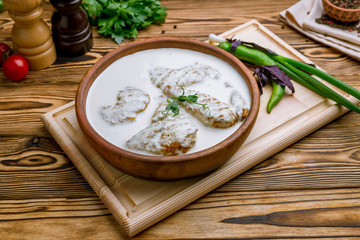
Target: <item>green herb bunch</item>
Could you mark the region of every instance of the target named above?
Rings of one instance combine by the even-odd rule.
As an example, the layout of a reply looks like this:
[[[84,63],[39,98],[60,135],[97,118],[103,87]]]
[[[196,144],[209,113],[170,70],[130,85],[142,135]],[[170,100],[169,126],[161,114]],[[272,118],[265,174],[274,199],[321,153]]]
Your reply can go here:
[[[153,23],[158,24],[163,24],[167,15],[166,8],[161,5],[160,1],[156,0],[83,0],[82,4],[83,8],[87,11],[91,25],[98,27],[98,32],[105,37],[110,36],[119,44],[126,38],[136,38],[139,30],[149,26]]]
[[[4,9],[4,4],[2,0],[0,0],[0,11],[1,13]]]

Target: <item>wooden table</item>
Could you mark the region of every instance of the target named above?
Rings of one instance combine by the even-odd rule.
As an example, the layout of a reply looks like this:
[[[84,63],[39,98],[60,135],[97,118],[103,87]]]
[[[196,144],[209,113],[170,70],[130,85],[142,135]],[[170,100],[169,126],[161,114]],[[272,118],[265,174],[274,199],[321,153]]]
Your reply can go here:
[[[313,239],[317,238],[336,239],[360,239],[360,115],[350,112],[294,144],[238,177],[136,236],[135,239]],[[106,53],[117,47],[113,41],[98,35],[94,29],[95,44],[91,52],[79,58],[58,58],[55,64],[44,70],[30,72],[24,81],[15,84],[0,74],[0,239],[127,239],[118,223],[45,128],[40,120],[40,115],[74,100],[78,84],[85,72]],[[209,33],[219,34],[254,18],[326,71],[359,89],[360,85],[360,66],[358,61],[305,37],[279,21],[278,13],[294,4],[296,0],[262,0],[244,1],[224,0],[184,1],[167,0],[162,2],[168,9],[168,18],[163,26],[152,26],[139,32],[139,39],[157,36],[179,36],[206,40]],[[13,24],[6,11],[0,14],[0,41],[11,44],[10,32]],[[44,5],[43,18],[49,23],[53,9],[47,0]]]

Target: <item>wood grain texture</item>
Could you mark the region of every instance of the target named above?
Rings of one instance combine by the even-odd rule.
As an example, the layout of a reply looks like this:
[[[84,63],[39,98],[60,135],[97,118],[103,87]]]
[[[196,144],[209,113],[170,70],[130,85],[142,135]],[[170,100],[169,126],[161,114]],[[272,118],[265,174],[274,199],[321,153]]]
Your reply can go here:
[[[360,115],[350,112],[301,140],[180,211],[137,236],[137,239],[355,239],[360,239],[359,216],[360,190]],[[38,71],[31,71],[23,82],[13,83],[0,74],[0,239],[127,239],[116,221],[40,122],[40,115],[73,100],[80,80],[87,70],[106,53],[117,47],[113,41],[98,35],[94,29],[94,48],[84,56],[76,58],[59,58],[51,67]],[[205,40],[210,32],[218,34],[235,27],[252,19],[256,19],[296,49],[329,73],[360,89],[360,63],[337,51],[303,36],[278,20],[278,13],[294,4],[296,0],[268,0],[240,1],[188,0],[184,1],[164,0],[163,4],[169,9],[166,24],[159,26],[154,25],[139,32],[139,39],[157,36],[179,36]],[[10,33],[13,22],[5,11],[0,16],[0,41],[11,45]],[[53,9],[49,2],[45,0],[43,19],[49,24]]]

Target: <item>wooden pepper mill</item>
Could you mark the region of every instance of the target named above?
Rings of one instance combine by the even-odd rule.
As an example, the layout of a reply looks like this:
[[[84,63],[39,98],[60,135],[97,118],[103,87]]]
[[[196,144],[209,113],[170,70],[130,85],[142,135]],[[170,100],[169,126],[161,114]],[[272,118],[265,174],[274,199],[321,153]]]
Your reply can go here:
[[[50,0],[51,4],[54,6],[57,11],[55,11],[51,19],[52,25],[53,40],[54,40],[58,56],[73,57],[83,55],[91,49],[93,44],[93,40],[91,27],[88,20],[88,16],[85,10],[81,6],[81,0]]]
[[[22,56],[28,60],[30,70],[37,70],[45,68],[54,63],[56,59],[56,53],[55,46],[52,39],[51,32],[48,26],[41,18],[43,11],[41,4],[43,0],[4,0],[4,3],[8,9],[9,15],[15,22],[13,26],[11,34],[14,52]]]

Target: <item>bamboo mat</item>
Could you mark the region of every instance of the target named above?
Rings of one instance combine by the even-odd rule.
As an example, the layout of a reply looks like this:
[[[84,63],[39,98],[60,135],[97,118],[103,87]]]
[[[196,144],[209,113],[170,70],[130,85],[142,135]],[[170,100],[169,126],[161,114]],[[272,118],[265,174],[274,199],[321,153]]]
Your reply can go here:
[[[260,110],[259,115],[253,130],[244,144],[233,157],[222,166],[211,173],[205,175],[183,180],[163,182],[145,180],[133,177],[123,173],[109,165],[95,152],[86,140],[78,125],[73,102],[42,115],[42,121],[48,130],[101,199],[129,236],[133,236],[173,213],[233,178],[333,120],[349,110],[341,107],[314,93],[298,84],[294,83],[296,90],[294,95],[286,96],[270,114],[266,114],[266,104],[271,92],[271,88],[265,88],[264,93],[261,98]],[[244,41],[254,42],[271,49],[279,54],[309,62],[306,58],[256,21],[253,20],[220,35],[229,38],[233,36]],[[355,103],[359,103],[358,99],[343,95]]]

